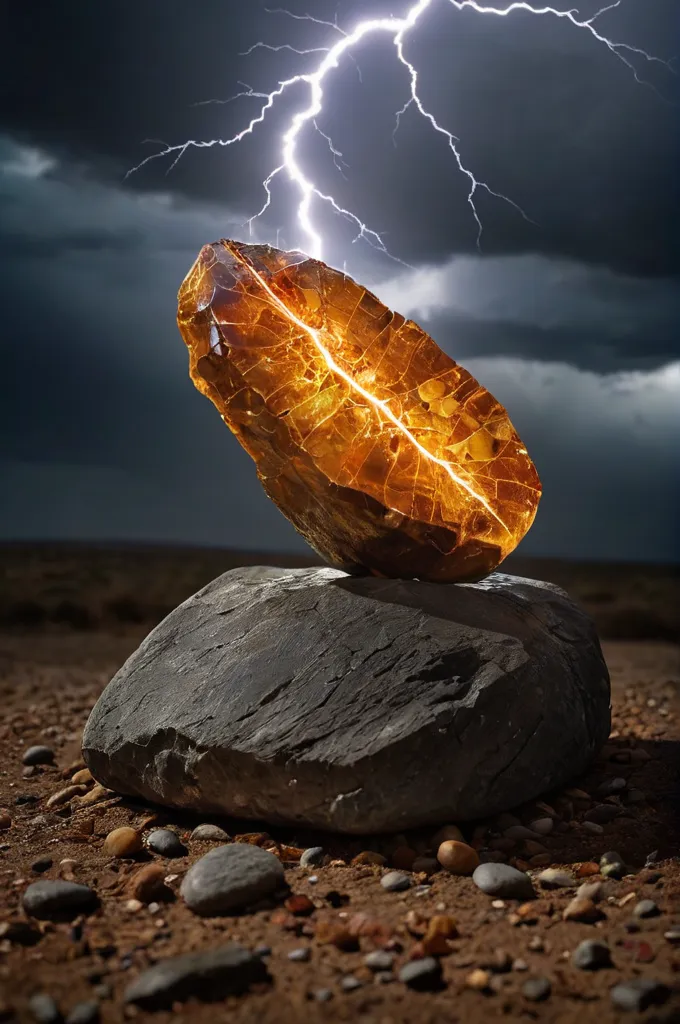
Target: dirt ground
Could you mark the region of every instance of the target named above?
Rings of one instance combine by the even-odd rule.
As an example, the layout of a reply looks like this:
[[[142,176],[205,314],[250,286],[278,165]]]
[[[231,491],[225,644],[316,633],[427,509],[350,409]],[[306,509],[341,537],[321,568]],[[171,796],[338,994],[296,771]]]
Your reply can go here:
[[[482,1022],[505,1018],[547,1022],[680,1021],[680,656],[678,646],[661,640],[603,642],[613,687],[613,728],[609,742],[587,776],[573,780],[571,789],[543,797],[556,820],[552,833],[543,838],[544,853],[502,840],[503,821],[462,823],[464,836],[479,848],[502,848],[508,860],[536,875],[547,866],[567,866],[589,882],[601,875],[585,875],[606,851],[617,850],[631,867],[624,879],[607,881],[601,920],[590,924],[561,919],[573,890],[543,891],[533,904],[495,903],[466,877],[420,874],[406,893],[386,892],[379,883],[400,844],[425,855],[432,847],[433,832],[353,839],[270,828],[271,839],[293,847],[323,846],[338,864],[306,869],[287,861],[285,875],[293,893],[308,895],[315,906],[309,916],[297,916],[271,904],[231,918],[204,919],[194,916],[179,898],[156,906],[130,904],[129,878],[143,863],[155,860],[167,870],[169,888],[176,892],[188,866],[213,847],[189,838],[192,828],[206,820],[135,803],[111,794],[85,808],[72,803],[47,808],[47,800],[65,786],[79,767],[81,731],[100,690],[148,630],[144,624],[84,629],[41,623],[39,628],[6,628],[0,635],[0,805],[12,822],[0,835],[0,947],[0,1021],[33,1021],[27,1000],[38,991],[53,996],[65,1018],[78,1002],[96,1000],[102,1021],[246,1022],[357,1021],[366,1024]],[[193,1002],[152,1014],[123,1004],[124,989],[144,968],[165,957],[219,945],[233,939],[252,949],[266,945],[271,984],[209,1006]],[[69,878],[93,887],[101,899],[101,909],[69,924],[30,922],[19,907],[26,885],[40,878]],[[396,976],[400,967],[417,954],[427,920],[435,915],[452,915],[458,930],[441,959],[444,987],[432,992],[410,991]],[[189,856],[168,861],[145,852],[133,860],[113,860],[104,853],[103,840],[113,828],[129,824],[146,832],[160,823],[177,829],[189,848]],[[657,979],[672,990],[664,1004],[641,1015],[614,1010],[610,988],[636,977]],[[581,939],[602,939],[609,945],[614,966],[596,971],[577,970],[569,958]],[[366,953],[385,944],[397,954],[393,978],[374,977],[363,962]],[[57,764],[26,771],[21,764],[25,749],[38,742],[54,749]],[[601,802],[616,805],[620,815],[592,835],[583,820]],[[552,994],[541,1003],[529,1000],[521,989],[531,978],[548,978]],[[253,823],[213,819],[234,838],[256,831]],[[660,915],[634,921],[632,910],[640,899],[654,900]],[[385,855],[386,867],[350,862],[366,849]],[[613,777],[625,779],[625,787],[606,797],[595,791]],[[524,824],[537,818],[536,803],[513,811]],[[341,930],[355,937],[346,950],[327,940]],[[485,989],[472,988],[471,971],[487,970]],[[289,951],[305,947],[311,951],[306,963],[288,959]],[[347,975],[360,983],[349,992],[342,984]]]

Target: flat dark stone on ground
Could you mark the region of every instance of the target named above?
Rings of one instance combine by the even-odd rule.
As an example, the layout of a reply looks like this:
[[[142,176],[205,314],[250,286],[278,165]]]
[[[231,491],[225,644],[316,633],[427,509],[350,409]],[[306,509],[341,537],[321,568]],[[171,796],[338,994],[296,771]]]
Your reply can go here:
[[[23,894],[22,901],[23,910],[30,916],[42,920],[69,920],[81,914],[90,912],[98,906],[98,898],[95,892],[87,886],[72,882],[56,880],[40,880],[29,885]]]
[[[584,771],[610,731],[609,679],[592,621],[557,586],[496,573],[476,584],[450,585],[351,576],[329,568],[292,569],[248,567],[229,571],[182,604],[157,626],[112,680],[92,712],[83,739],[83,756],[96,779],[110,789],[161,804],[197,811],[365,834],[495,814],[556,788]]]
[[[509,865],[500,863],[485,863],[478,866],[473,873],[472,878],[475,885],[488,895],[502,899],[519,899],[524,901],[534,899],[535,893],[531,879],[526,873]]]
[[[125,991],[124,1001],[149,1010],[171,1009],[173,1002],[182,1002],[193,997],[205,1002],[215,1001],[246,992],[255,982],[268,982],[270,977],[265,964],[261,958],[233,942],[226,946],[204,952],[186,954],[161,961],[142,973]]]
[[[286,886],[284,871],[280,861],[271,853],[258,847],[247,844],[234,843],[215,848],[195,862],[184,877],[180,891],[182,897],[191,910],[202,916],[216,916],[240,910]]]

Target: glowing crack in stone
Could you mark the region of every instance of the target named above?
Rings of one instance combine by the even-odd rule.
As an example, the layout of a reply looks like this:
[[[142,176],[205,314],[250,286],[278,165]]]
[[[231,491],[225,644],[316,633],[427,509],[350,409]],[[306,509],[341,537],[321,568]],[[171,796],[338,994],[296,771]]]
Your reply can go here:
[[[178,324],[190,355],[190,375],[197,388],[214,403],[224,420],[253,459],[264,490],[307,541],[328,563],[352,572],[443,582],[477,579],[495,568],[517,545],[534,521],[541,490],[538,474],[502,405],[413,322],[390,310],[351,278],[300,252],[223,240],[204,247],[179,290]]]

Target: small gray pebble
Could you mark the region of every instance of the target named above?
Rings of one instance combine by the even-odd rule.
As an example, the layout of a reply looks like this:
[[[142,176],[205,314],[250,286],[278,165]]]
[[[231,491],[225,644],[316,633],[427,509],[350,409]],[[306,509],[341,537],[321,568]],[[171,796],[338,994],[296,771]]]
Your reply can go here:
[[[387,892],[398,892],[408,890],[411,886],[411,880],[409,876],[401,872],[395,871],[390,871],[381,878],[381,885]]]
[[[296,962],[306,962],[310,960],[311,955],[311,951],[309,947],[300,947],[291,951],[287,954],[287,958],[291,961]]]
[[[625,778],[617,777],[605,781],[597,787],[596,794],[600,797],[606,797],[620,792],[625,789],[627,784]]]
[[[599,864],[601,873],[606,877],[617,878],[621,878],[626,872],[626,867],[620,854],[615,851],[608,851],[601,856]]]
[[[660,1005],[666,1001],[670,994],[669,988],[662,983],[653,979],[639,977],[619,984],[612,988],[610,994],[612,1002],[616,1008],[625,1011],[633,1011],[642,1012],[654,1005]]]
[[[399,972],[399,980],[410,988],[421,991],[433,990],[442,986],[442,968],[440,962],[433,957],[426,957],[418,960],[411,961],[404,965]]]
[[[163,857],[170,858],[183,857],[188,853],[187,849],[181,841],[177,833],[169,829],[158,829],[151,832],[146,839],[146,845],[153,852]]]
[[[259,945],[252,951],[258,956],[263,957],[267,957],[271,955],[272,951],[270,946],[264,945]]]
[[[340,986],[343,991],[350,992],[362,987],[362,982],[352,975],[347,975],[341,979]]]
[[[530,900],[535,896],[532,882],[528,875],[509,865],[489,863],[478,865],[471,877],[475,885],[488,895],[496,898]]]
[[[197,841],[216,842],[227,843],[230,839],[228,833],[218,826],[210,823],[204,823],[197,826],[191,833],[191,839]]]
[[[56,1002],[51,996],[43,993],[38,993],[31,997],[29,1001],[29,1010],[34,1020],[39,1024],[60,1024],[62,1017]]]
[[[93,987],[93,993],[98,1000],[107,1000],[111,998],[113,989],[106,983],[101,983]]]
[[[314,992],[314,999],[318,1002],[327,1002],[331,1000],[333,995],[332,991],[329,989],[319,989]]]
[[[584,831],[594,835],[600,835],[604,834],[604,830],[603,826],[595,822],[589,821],[584,821],[580,824]]]
[[[536,820],[530,823],[530,830],[543,836],[547,836],[552,832],[554,825],[553,819],[549,817],[545,817]]]
[[[87,1001],[76,1004],[69,1013],[66,1019],[66,1024],[97,1024],[100,1018],[99,1004],[95,1001]]]
[[[576,885],[576,881],[573,875],[569,872],[558,869],[549,868],[538,874],[538,881],[543,888],[552,889],[572,887]]]
[[[384,950],[376,950],[367,954],[364,958],[364,965],[374,972],[390,971],[394,964],[395,958],[393,954]]]
[[[657,916],[661,913],[659,908],[653,900],[649,899],[645,899],[638,902],[633,909],[633,916],[637,918],[648,918]]]
[[[672,944],[680,944],[680,926],[673,926],[663,934],[665,939]]]
[[[522,992],[525,998],[533,1002],[540,1002],[548,999],[551,993],[551,983],[546,977],[529,978],[522,986]]]
[[[42,745],[35,745],[28,748],[24,753],[22,759],[23,766],[31,766],[47,764],[52,764],[55,759],[54,751],[49,747]]]
[[[325,850],[321,847],[312,847],[304,850],[300,858],[300,867],[313,867],[321,865],[325,858]]]
[[[58,880],[40,880],[29,885],[23,894],[22,905],[25,912],[30,916],[42,920],[72,919],[82,913],[86,913],[96,908],[99,902],[96,893],[86,885]]]
[[[571,958],[571,962],[574,967],[583,970],[595,970],[612,966],[611,955],[609,947],[603,942],[596,940],[583,940],[576,948],[573,952]]]
[[[203,916],[216,916],[242,909],[268,896],[285,886],[285,877],[281,862],[271,853],[258,847],[247,844],[236,843],[216,847],[193,864],[184,877],[180,890],[181,896],[192,911]]]

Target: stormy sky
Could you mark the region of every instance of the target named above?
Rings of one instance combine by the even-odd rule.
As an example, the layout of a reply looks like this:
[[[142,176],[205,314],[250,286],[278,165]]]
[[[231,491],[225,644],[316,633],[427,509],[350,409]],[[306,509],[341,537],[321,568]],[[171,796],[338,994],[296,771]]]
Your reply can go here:
[[[448,0],[435,1],[407,41],[405,54],[420,71],[420,97],[439,122],[458,137],[463,163],[511,204],[480,190],[476,197],[483,230],[479,252],[467,178],[459,172],[445,137],[408,108],[393,139],[396,111],[408,100],[408,75],[387,37],[365,41],[329,76],[318,126],[342,155],[334,160],[327,138],[311,129],[301,138],[300,158],[319,186],[381,233],[395,261],[356,237],[352,223],[317,208],[327,261],[342,267],[424,328],[506,405],[542,476],[545,497],[521,553],[585,558],[677,561],[680,423],[680,59],[677,0],[625,0],[595,22],[600,33],[670,61],[670,66],[621,49],[641,80],[610,49],[563,19],[516,13],[504,18],[456,10]],[[323,55],[247,49],[259,40],[302,48],[330,46],[340,37],[334,29],[265,10],[262,0],[72,0],[66,4],[4,6],[0,31],[8,42],[0,75],[0,538],[52,538],[173,542],[303,552],[306,545],[262,492],[248,457],[188,379],[186,352],[175,324],[176,291],[202,244],[223,236],[248,238],[246,220],[263,205],[262,179],[278,164],[280,140],[291,115],[308,101],[304,85],[294,86],[238,147],[189,148],[172,170],[170,157],[151,160],[130,176],[125,173],[166,144],[231,137],[259,112],[263,101],[250,95],[224,104],[237,91],[267,92],[298,71],[310,71]],[[288,11],[334,20],[350,31],[361,17],[404,13],[411,0],[289,0]],[[270,210],[254,227],[252,239],[305,247],[295,217],[295,190],[279,174]],[[582,0],[581,17],[593,15],[598,5]]]

